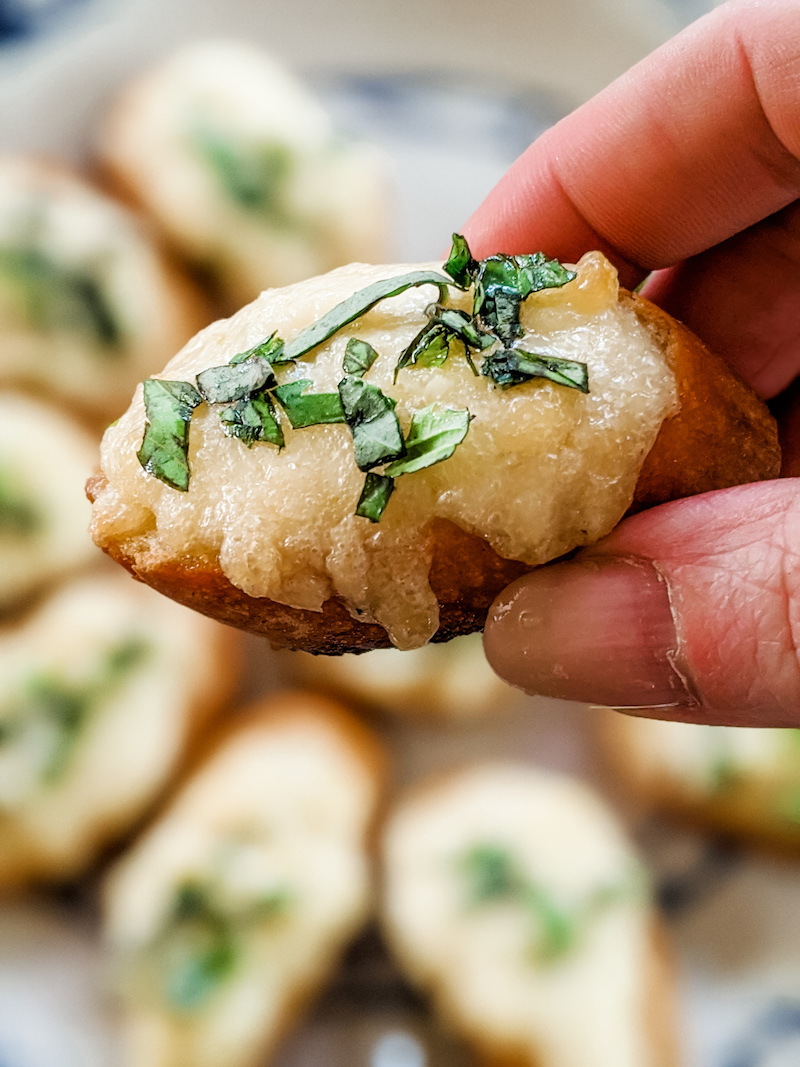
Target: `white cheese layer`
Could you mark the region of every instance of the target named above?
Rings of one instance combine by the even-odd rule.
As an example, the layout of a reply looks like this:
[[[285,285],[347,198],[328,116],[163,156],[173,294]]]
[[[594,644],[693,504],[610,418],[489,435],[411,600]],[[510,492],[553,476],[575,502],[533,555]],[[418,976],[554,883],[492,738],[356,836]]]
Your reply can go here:
[[[635,859],[617,821],[584,786],[572,780],[511,765],[485,765],[455,775],[412,796],[393,814],[384,837],[385,884],[384,917],[393,946],[411,976],[430,992],[452,1025],[483,1048],[537,1067],[643,1067],[661,1062],[648,1034],[648,971],[652,963],[652,916],[643,895],[631,892],[593,914],[569,949],[545,963],[536,959],[532,912],[519,900],[472,901],[463,859],[472,848],[490,846],[505,850],[526,879],[542,888],[568,914],[602,887],[625,886]]]
[[[96,555],[87,530],[91,512],[84,494],[84,485],[97,463],[97,446],[93,437],[68,417],[50,406],[12,392],[0,392],[0,614],[48,582],[86,563]]]
[[[328,116],[305,87],[261,50],[250,45],[208,40],[185,47],[132,87],[123,97],[106,128],[99,150],[105,159],[185,254],[207,266],[236,307],[269,286],[284,285],[357,259],[377,262],[386,254],[386,166],[382,155],[370,146],[352,143],[337,135]]]
[[[168,268],[141,220],[121,205],[77,177],[34,160],[12,159],[0,163],[0,377],[0,383],[13,382],[73,404],[80,410],[108,422],[124,408],[138,379],[154,371],[207,320],[204,310],[184,279]],[[106,337],[96,329],[98,313],[111,334]]]
[[[663,353],[631,310],[619,304],[616,272],[598,252],[583,258],[574,283],[533,297],[523,307],[521,344],[533,351],[589,363],[589,395],[540,379],[504,390],[470,371],[465,359],[453,355],[443,367],[404,369],[393,383],[396,361],[426,321],[425,309],[438,294],[433,286],[423,286],[382,302],[279,377],[312,379],[311,391],[335,391],[341,378],[344,349],[350,336],[367,340],[380,354],[366,378],[396,400],[398,418],[407,433],[412,413],[430,404],[467,409],[473,417],[466,437],[450,459],[401,478],[379,524],[353,514],[365,480],[355,463],[351,432],[342,424],[288,430],[283,451],[262,443],[250,448],[224,434],[218,411],[203,405],[195,410],[190,428],[190,491],[180,493],[143,471],[136,457],[146,424],[141,389],[127,414],[103,437],[102,466],[109,483],[95,504],[93,535],[101,547],[117,541],[156,562],[180,555],[216,561],[231,583],[251,595],[317,611],[333,594],[342,597],[357,618],[383,624],[395,646],[408,649],[424,644],[438,628],[438,603],[427,581],[432,551],[427,531],[431,518],[443,518],[486,539],[500,555],[537,565],[605,535],[630,505],[641,464],[676,401],[676,382]],[[192,382],[200,370],[222,364],[277,331],[287,342],[342,300],[369,284],[419,267],[351,265],[324,276],[264,294],[230,319],[207,327],[166,366],[162,377]],[[471,297],[451,291],[453,301],[469,307]]]
[[[81,872],[110,840],[133,823],[168,781],[197,727],[217,705],[236,677],[224,654],[231,644],[223,627],[170,602],[114,571],[69,583],[21,625],[0,631],[0,884],[71,877]],[[112,667],[114,656],[128,656],[128,666]],[[81,719],[73,724],[70,712],[76,705]]]
[[[128,988],[129,1043],[126,1067],[246,1067],[262,1063],[299,1005],[325,974],[367,913],[369,881],[365,836],[377,802],[376,772],[348,734],[309,697],[244,723],[189,783],[174,804],[115,871],[108,890],[107,935],[122,964],[151,951],[165,923],[176,888],[189,879],[216,878],[223,906],[231,909],[275,890],[286,893],[285,909],[274,919],[239,927],[235,968],[194,1012],[182,1013],[164,997],[159,975],[144,988]]]

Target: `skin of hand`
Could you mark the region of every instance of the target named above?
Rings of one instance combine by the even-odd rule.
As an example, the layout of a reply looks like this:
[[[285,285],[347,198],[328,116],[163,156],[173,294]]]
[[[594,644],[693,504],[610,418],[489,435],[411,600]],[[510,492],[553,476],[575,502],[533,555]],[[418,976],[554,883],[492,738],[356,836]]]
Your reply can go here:
[[[781,423],[784,463],[781,480],[743,486],[666,504],[624,520],[607,538],[569,560],[543,567],[510,586],[493,605],[485,631],[486,656],[502,677],[529,692],[608,705],[661,717],[708,723],[798,727],[800,723],[800,480],[800,399],[800,316],[800,0],[731,0],[702,18],[539,138],[512,167],[463,229],[475,256],[540,250],[572,262],[588,249],[599,248],[618,266],[622,283],[632,288],[653,270],[644,294],[685,322],[773,405]]]

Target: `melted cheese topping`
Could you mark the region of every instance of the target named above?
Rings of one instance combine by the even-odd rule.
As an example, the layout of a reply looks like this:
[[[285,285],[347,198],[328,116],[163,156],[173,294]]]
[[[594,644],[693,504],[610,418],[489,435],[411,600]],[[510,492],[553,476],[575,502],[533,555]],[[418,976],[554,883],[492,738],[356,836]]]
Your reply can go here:
[[[131,212],[79,179],[37,162],[11,159],[0,165],[0,326],[4,335],[0,353],[0,382],[17,382],[77,405],[79,409],[104,418],[113,418],[124,408],[137,381],[154,371],[207,320],[201,304],[175,272],[167,267],[143,225]],[[76,309],[62,301],[58,329],[28,321],[25,280],[5,271],[4,258],[8,253],[39,256],[56,271],[91,281],[118,334],[118,342],[107,346],[88,325],[60,320]],[[58,304],[58,292],[51,298]]]
[[[149,990],[132,991],[129,1067],[214,1067],[223,1063],[228,1067],[259,1063],[282,1031],[298,999],[315,986],[367,914],[369,879],[364,837],[378,798],[374,773],[333,720],[315,712],[311,702],[308,710],[256,721],[239,730],[191,781],[168,812],[114,873],[108,898],[108,937],[121,956],[148,949],[163,927],[176,887],[189,878],[203,880],[216,870],[220,848],[245,838],[248,843],[243,860],[218,873],[231,906],[277,889],[287,891],[287,907],[277,920],[240,931],[241,954],[235,968],[198,1013],[177,1016]]]
[[[88,562],[95,554],[87,529],[91,513],[82,488],[98,462],[94,439],[70,419],[51,407],[15,393],[0,393],[0,480],[30,512],[32,525],[29,530],[0,522],[0,613],[50,581]]]
[[[259,444],[251,449],[225,435],[217,412],[201,405],[193,415],[190,440],[191,483],[188,493],[177,492],[143,471],[136,458],[146,420],[140,389],[129,412],[103,438],[102,465],[109,482],[95,504],[93,535],[101,547],[115,541],[155,562],[178,555],[215,560],[230,581],[250,595],[317,611],[331,595],[340,595],[357,618],[383,624],[395,646],[407,649],[423,645],[438,628],[438,603],[427,581],[432,551],[426,527],[437,516],[486,539],[500,555],[537,565],[603,536],[618,522],[631,502],[639,470],[663,420],[676,406],[676,384],[663,354],[632,311],[618,303],[617,273],[598,252],[583,258],[577,279],[562,289],[525,303],[521,345],[542,353],[589,362],[590,394],[539,380],[504,390],[471,373],[464,359],[452,356],[442,368],[405,370],[392,382],[395,361],[426,321],[425,310],[437,293],[427,285],[384,301],[335,336],[287,374],[312,379],[316,391],[336,391],[347,340],[354,335],[371,343],[380,355],[366,377],[397,400],[397,414],[406,433],[413,412],[429,404],[467,408],[473,417],[467,437],[449,460],[397,480],[395,492],[379,524],[353,515],[365,478],[355,465],[351,433],[343,424],[288,431],[285,450]],[[294,286],[267,292],[236,315],[205,330],[167,365],[162,377],[190,381],[204,368],[224,363],[276,331],[287,341],[339,302],[370,283],[415,269],[407,266],[374,267],[356,264]]]
[[[646,1034],[648,961],[652,921],[646,904],[634,895],[597,913],[569,952],[545,965],[537,964],[531,952],[531,916],[517,901],[469,904],[469,887],[458,859],[478,844],[505,848],[529,880],[547,888],[557,905],[569,907],[603,886],[623,883],[635,859],[616,820],[582,784],[517,766],[488,765],[458,774],[413,796],[400,806],[389,823],[384,840],[386,875],[384,915],[394,947],[411,975],[432,993],[454,1027],[480,1041],[481,1047],[507,1053],[538,1067],[643,1067],[660,1061]]]
[[[21,626],[0,633],[0,727],[13,718],[19,698],[44,679],[73,692],[102,681],[103,664],[109,653],[133,640],[141,645],[141,656],[108,685],[77,730],[61,772],[50,781],[44,773],[52,753],[54,737],[46,716],[28,715],[22,728],[0,742],[0,885],[33,878],[62,878],[80,873],[112,837],[132,824],[170,777],[185,750],[188,739],[217,706],[235,680],[223,658],[230,646],[223,628],[172,603],[115,572],[70,583]]]
[[[208,266],[237,307],[268,286],[287,284],[359,258],[374,262],[386,254],[386,166],[382,155],[371,146],[349,143],[337,136],[327,115],[302,84],[258,48],[233,42],[207,41],[185,47],[128,91],[108,124],[100,151],[186,254]],[[236,185],[236,168],[242,165],[245,190],[253,181],[258,202],[259,152],[273,153],[273,163],[265,165],[263,203],[244,204],[233,195],[222,174]],[[215,147],[203,150],[204,136]],[[210,156],[219,155],[216,167]]]

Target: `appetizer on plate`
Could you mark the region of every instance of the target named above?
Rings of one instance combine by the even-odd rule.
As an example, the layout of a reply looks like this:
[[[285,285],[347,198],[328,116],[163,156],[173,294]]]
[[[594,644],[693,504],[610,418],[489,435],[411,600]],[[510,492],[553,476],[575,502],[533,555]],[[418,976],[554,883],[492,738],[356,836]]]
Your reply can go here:
[[[90,511],[82,497],[82,486],[96,464],[97,448],[95,439],[69,417],[50,406],[12,391],[0,391],[0,615],[19,605],[50,582],[86,564],[96,555],[87,532]]]
[[[446,264],[376,267],[355,264],[286,288],[267,291],[233,317],[205,329],[136,394],[131,408],[103,437],[101,473],[90,484],[95,542],[154,588],[218,618],[269,636],[274,644],[319,653],[358,651],[393,644],[405,650],[479,629],[496,594],[520,573],[607,534],[630,507],[778,474],[779,457],[775,424],[764,404],[679,324],[639,297],[620,291],[616,271],[600,253],[587,253],[573,271],[540,255],[475,259],[458,236]]]
[[[186,611],[114,573],[85,577],[67,584],[21,623],[0,629],[0,887],[70,879],[84,872],[108,844],[130,829],[167,785],[201,727],[229,694],[237,678],[235,648],[231,635],[218,625]]]
[[[185,46],[124,91],[103,130],[98,145],[101,162],[116,187],[155,218],[179,252],[207,271],[233,309],[254,298],[263,288],[290,283],[354,260],[379,261],[385,256],[387,221],[387,169],[382,155],[373,147],[348,141],[334,130],[330,119],[309,91],[267,54],[251,44],[205,40]]]
[[[189,282],[163,257],[141,219],[82,179],[53,164],[26,158],[0,159],[0,384],[15,384],[62,401],[93,420],[105,423],[122,412],[138,379],[154,371],[208,320],[206,308]]]
[[[384,882],[383,919],[390,943],[409,977],[430,995],[443,1020],[474,1047],[481,1063],[534,1067],[672,1067],[677,1063],[673,1025],[673,983],[658,921],[649,899],[647,880],[616,818],[586,786],[571,779],[516,765],[487,764],[421,786],[398,805],[388,821],[383,840]]]
[[[397,649],[377,649],[362,655],[345,654],[337,657],[320,657],[301,652],[281,654],[291,673],[303,683],[329,689],[370,708],[410,718],[432,718],[456,722],[471,722],[478,718],[500,714],[518,700],[519,693],[499,678],[489,666],[484,655],[481,635],[476,633],[456,638],[446,644],[430,644],[418,649],[402,652]]]
[[[645,719],[608,711],[599,713],[604,755],[617,780],[631,791],[640,808],[662,811],[703,829],[742,837],[753,843],[797,853],[800,849],[800,730],[712,726]]]
[[[114,870],[107,888],[107,938],[116,960],[125,1018],[125,1067],[262,1067],[366,918],[369,907],[370,883],[367,842],[381,791],[384,765],[377,741],[340,707],[306,693],[281,694],[234,722],[166,812]]]

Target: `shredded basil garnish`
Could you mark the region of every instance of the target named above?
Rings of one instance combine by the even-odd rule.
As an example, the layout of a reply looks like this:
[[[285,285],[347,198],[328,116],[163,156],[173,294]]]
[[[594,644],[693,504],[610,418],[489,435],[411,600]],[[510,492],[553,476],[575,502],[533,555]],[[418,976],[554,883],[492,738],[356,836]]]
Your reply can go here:
[[[21,691],[0,709],[0,747],[14,742],[30,731],[46,730],[48,741],[45,756],[36,774],[43,784],[54,784],[61,778],[67,767],[86,723],[104,701],[109,700],[151,651],[151,645],[137,635],[110,647],[104,655],[96,674],[84,681],[72,681],[55,672],[43,671],[32,676]]]
[[[574,949],[592,921],[611,906],[631,898],[639,889],[641,875],[637,867],[632,877],[621,879],[619,884],[600,887],[571,909],[560,905],[551,892],[525,874],[507,849],[487,842],[474,846],[459,857],[458,867],[467,882],[466,903],[469,909],[499,903],[512,903],[525,909],[536,923],[530,950],[536,962],[544,965],[556,962]]]
[[[431,405],[414,413],[408,435],[405,441],[405,454],[387,467],[385,473],[392,478],[418,471],[449,458],[466,435],[470,422],[470,413],[465,409],[451,409],[437,410]]]
[[[283,408],[293,428],[297,429],[322,424],[346,422],[345,415],[339,393],[314,393],[303,395],[306,389],[313,384],[309,379],[300,379],[277,387],[274,391],[274,395]]]
[[[201,1008],[235,970],[241,958],[243,938],[249,929],[277,918],[287,909],[290,897],[285,891],[274,891],[237,910],[224,907],[218,902],[213,883],[196,880],[188,880],[177,887],[166,922],[154,947],[163,995],[172,1008],[182,1013],[191,1013]]]
[[[148,379],[143,383],[145,411],[147,419],[143,441],[137,456],[145,471],[179,491],[188,491],[190,473],[188,459],[189,428],[193,410],[201,403],[203,398],[197,390],[188,383],[158,379]]]
[[[8,472],[0,467],[0,537],[7,536],[17,538],[35,533],[42,527],[44,517],[39,509],[22,491]]]
[[[343,368],[345,375],[361,377],[368,371],[378,357],[377,351],[367,342],[356,338],[351,338],[347,344],[343,364]]]
[[[191,139],[195,148],[211,167],[221,187],[229,197],[245,210],[263,215],[275,225],[285,228],[291,227],[293,220],[285,202],[287,183],[293,167],[292,153],[288,146],[278,142],[268,143],[238,143],[212,129],[201,128],[194,130]]]
[[[275,408],[267,392],[260,392],[248,398],[243,398],[233,405],[222,410],[219,415],[226,436],[239,438],[249,448],[258,442],[273,444],[280,449],[285,445],[284,435],[276,414]]]
[[[583,363],[525,351],[512,343],[523,332],[518,317],[523,299],[533,291],[567,284],[576,274],[540,253],[530,256],[495,256],[476,262],[464,238],[455,234],[445,273],[417,271],[373,283],[341,302],[286,344],[274,331],[265,341],[233,356],[228,365],[210,368],[197,374],[196,385],[152,379],[145,383],[145,402],[148,421],[139,459],[146,470],[178,490],[188,489],[188,429],[193,409],[202,402],[225,405],[219,414],[226,434],[241,439],[249,448],[259,441],[283,447],[285,440],[277,403],[294,430],[322,424],[346,422],[352,433],[356,463],[368,476],[355,513],[378,522],[394,488],[394,478],[420,470],[449,458],[468,430],[471,415],[464,409],[437,410],[433,405],[413,414],[408,436],[405,440],[395,411],[396,401],[363,379],[379,355],[363,338],[351,337],[346,346],[338,394],[307,392],[313,383],[308,378],[278,384],[274,367],[301,359],[380,302],[419,285],[435,285],[440,299],[428,309],[428,321],[400,356],[393,375],[408,366],[439,367],[455,352],[462,352],[474,375],[479,373],[471,353],[482,354],[481,373],[503,388],[540,377],[588,393],[588,371]],[[449,285],[465,289],[475,286],[472,314],[445,304]],[[389,464],[381,475],[374,468]]]
[[[584,363],[560,358],[531,353],[519,348],[503,348],[497,352],[489,354],[482,362],[481,372],[497,384],[505,387],[520,384],[536,378],[545,378],[585,393],[589,392],[587,367]]]
[[[355,515],[366,518],[373,522],[379,522],[395,486],[394,478],[369,471],[366,475],[364,486],[357,505]]]
[[[357,377],[346,377],[339,384],[339,394],[345,418],[353,436],[356,464],[363,472],[396,458],[402,454],[404,449],[403,434],[395,412],[396,402],[393,398],[388,397],[377,387]]]

